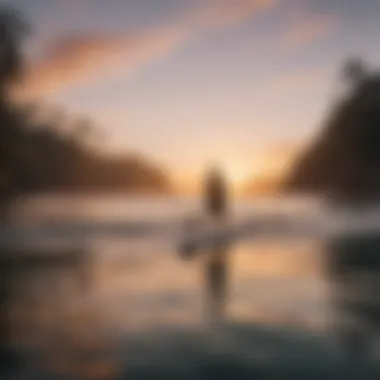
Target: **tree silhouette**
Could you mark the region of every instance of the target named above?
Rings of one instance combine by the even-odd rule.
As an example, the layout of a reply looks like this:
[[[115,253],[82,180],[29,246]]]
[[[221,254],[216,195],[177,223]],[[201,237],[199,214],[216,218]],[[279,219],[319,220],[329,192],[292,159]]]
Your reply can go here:
[[[0,88],[2,92],[6,91],[9,85],[21,77],[23,65],[22,50],[22,44],[25,38],[30,31],[30,27],[20,13],[9,7],[3,5],[0,8],[0,75]]]
[[[363,69],[363,65],[356,62],[349,62],[345,67],[346,76],[353,85],[340,103],[333,108],[321,132],[300,156],[284,184],[285,190],[323,194],[335,199],[345,199],[350,202],[370,201],[379,197],[380,193],[380,138],[380,74],[376,72],[370,72]]]
[[[51,109],[34,104],[20,105],[14,103],[9,95],[10,89],[22,75],[23,67],[23,42],[29,30],[29,26],[18,12],[3,6],[0,10],[0,89],[0,214],[6,215],[5,210],[12,199],[22,194],[40,191],[154,191],[166,191],[170,188],[166,177],[158,167],[144,159],[136,157],[110,157],[96,150],[95,137],[96,130],[92,122],[86,118],[69,118],[66,113],[59,109]]]
[[[347,61],[344,66],[343,75],[344,73],[344,78],[352,87],[356,86],[363,80],[364,80],[368,72],[367,66],[361,58],[356,57],[348,60]]]
[[[334,109],[327,121],[322,132],[301,155],[285,185],[285,190],[322,194],[335,205],[353,207],[370,206],[380,201],[380,73],[364,70],[362,65],[357,62],[349,62],[345,72],[351,84],[348,94]],[[337,331],[351,355],[366,355],[372,330],[380,327],[380,303],[377,296],[380,285],[380,236],[378,232],[364,229],[356,233],[351,231],[334,236],[327,240],[327,268],[332,284],[341,290],[336,298],[336,306],[342,317],[341,321],[355,319],[355,326],[347,328],[338,320]]]

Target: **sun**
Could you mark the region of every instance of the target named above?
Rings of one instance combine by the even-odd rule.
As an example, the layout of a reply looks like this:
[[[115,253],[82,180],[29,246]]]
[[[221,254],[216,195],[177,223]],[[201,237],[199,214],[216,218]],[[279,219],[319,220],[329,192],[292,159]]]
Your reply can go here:
[[[234,166],[230,165],[232,166],[227,166],[225,169],[226,176],[228,180],[232,183],[236,185],[242,184],[249,177],[248,170],[240,166]]]
[[[202,165],[196,167],[186,171],[181,171],[177,176],[177,187],[179,192],[184,193],[197,193],[202,192],[204,176],[212,168],[217,168],[225,178],[228,187],[234,195],[239,195],[244,193],[247,185],[251,179],[260,173],[260,168],[254,165],[255,160],[249,159],[240,159],[236,155],[233,157],[225,155],[221,158],[213,158],[204,161]]]
[[[226,161],[224,162],[220,161],[216,164],[225,175],[226,179],[230,185],[231,189],[235,192],[239,192],[243,190],[244,186],[252,175],[253,170],[246,165],[243,164],[236,161]]]

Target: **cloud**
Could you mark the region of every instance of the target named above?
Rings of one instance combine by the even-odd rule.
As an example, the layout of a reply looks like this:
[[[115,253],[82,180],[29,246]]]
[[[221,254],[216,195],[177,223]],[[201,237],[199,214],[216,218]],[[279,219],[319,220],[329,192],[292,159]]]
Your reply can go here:
[[[149,30],[121,35],[101,35],[97,34],[75,35],[62,37],[46,48],[45,54],[36,62],[31,67],[24,81],[23,91],[32,96],[46,95],[66,87],[88,83],[99,77],[112,77],[121,71],[126,72],[131,72],[156,59],[170,52],[186,38],[187,31],[179,28],[161,28],[157,30]]]
[[[287,49],[291,49],[291,50],[303,47],[315,42],[328,35],[338,26],[338,18],[331,14],[315,14],[303,13],[298,15],[293,20],[289,28],[285,33],[282,40],[282,46]]]
[[[180,15],[172,23],[155,28],[148,28],[144,30],[128,32],[118,35],[96,34],[90,33],[69,35],[59,38],[46,47],[43,55],[31,66],[21,89],[24,96],[41,96],[48,95],[63,88],[90,82],[97,78],[107,78],[122,73],[133,72],[156,60],[166,56],[192,39],[209,30],[216,30],[234,26],[248,19],[257,13],[271,8],[276,4],[276,0],[207,0],[202,7],[191,10]]]

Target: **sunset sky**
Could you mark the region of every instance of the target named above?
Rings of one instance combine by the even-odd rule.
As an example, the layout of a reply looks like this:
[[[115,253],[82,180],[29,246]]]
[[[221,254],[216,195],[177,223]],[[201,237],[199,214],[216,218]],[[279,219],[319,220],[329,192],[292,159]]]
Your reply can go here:
[[[378,48],[380,1],[376,0],[66,0],[14,0],[10,3],[23,11],[35,29],[27,47],[31,64],[22,90],[25,95],[65,109],[72,115],[88,115],[105,132],[104,148],[115,151],[138,151],[148,155],[172,170],[176,176],[197,172],[208,162],[222,162],[236,179],[249,173],[258,174],[269,164],[276,167],[275,157],[280,164],[298,145],[312,136],[320,124],[327,106],[339,90],[339,67],[344,59],[353,55],[361,55],[373,65],[380,63],[380,52]]]

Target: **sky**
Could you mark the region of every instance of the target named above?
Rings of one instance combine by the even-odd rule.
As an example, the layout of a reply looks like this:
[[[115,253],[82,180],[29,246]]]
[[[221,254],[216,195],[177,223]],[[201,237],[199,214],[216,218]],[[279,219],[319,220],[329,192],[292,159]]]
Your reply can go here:
[[[361,56],[376,68],[380,55],[377,45],[380,28],[380,1],[376,0],[87,0],[14,0],[9,3],[22,11],[34,29],[27,46],[29,65],[22,91],[25,96],[62,108],[70,114],[90,117],[102,132],[101,148],[114,152],[139,152],[159,162],[178,178],[189,178],[210,163],[222,163],[236,180],[246,175],[255,176],[281,165],[318,131],[329,107],[343,85],[340,75],[341,64],[349,57]]]

